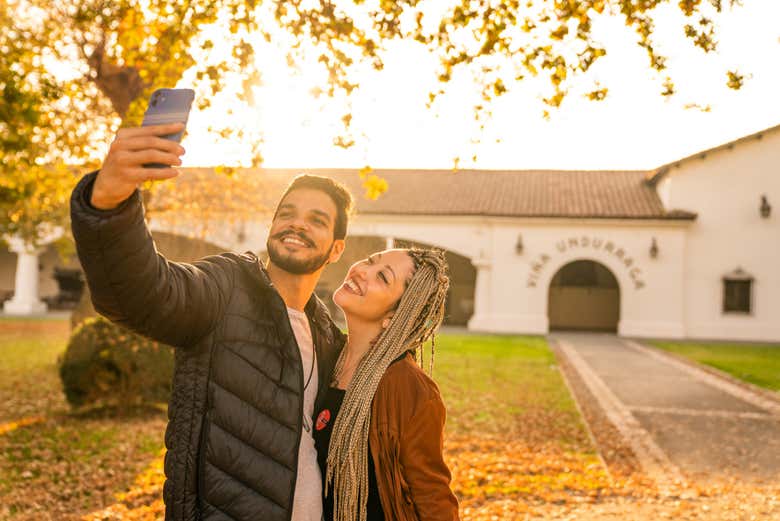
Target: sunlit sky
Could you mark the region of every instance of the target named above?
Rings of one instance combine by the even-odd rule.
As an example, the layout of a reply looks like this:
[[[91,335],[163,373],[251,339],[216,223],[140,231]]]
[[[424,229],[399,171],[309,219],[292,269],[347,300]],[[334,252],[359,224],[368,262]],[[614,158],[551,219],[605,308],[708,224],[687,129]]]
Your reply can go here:
[[[353,101],[353,125],[358,143],[348,151],[334,146],[331,141],[339,129],[339,117],[345,109],[333,100],[314,99],[309,93],[311,84],[305,70],[297,75],[286,67],[284,54],[258,45],[263,84],[255,90],[256,105],[231,116],[231,122],[255,129],[263,135],[264,166],[277,168],[359,167],[427,169],[452,167],[454,158],[460,156],[460,168],[497,169],[649,169],[780,123],[780,0],[745,0],[745,4],[717,17],[720,44],[718,52],[707,55],[690,44],[682,35],[682,17],[673,8],[664,8],[656,18],[658,33],[659,51],[669,57],[669,71],[679,92],[669,100],[660,96],[662,79],[647,67],[646,53],[634,44],[635,36],[617,20],[601,20],[593,28],[609,54],[596,64],[560,108],[547,121],[541,116],[545,108],[540,99],[544,83],[521,83],[494,105],[494,115],[476,147],[469,142],[478,134],[472,119],[472,87],[467,76],[456,78],[433,109],[425,109],[428,92],[438,87],[434,73],[436,62],[421,47],[411,43],[394,45],[386,56],[384,71],[365,76]],[[247,158],[246,147],[215,142],[205,131],[214,118],[225,118],[229,104],[222,100],[209,110],[190,115],[184,166],[236,164]],[[581,96],[596,79],[610,89],[606,102],[590,102]],[[746,75],[745,86],[738,92],[726,87],[726,71],[736,69]],[[684,107],[691,103],[712,107],[710,113]],[[192,76],[187,75],[177,86],[186,87]]]

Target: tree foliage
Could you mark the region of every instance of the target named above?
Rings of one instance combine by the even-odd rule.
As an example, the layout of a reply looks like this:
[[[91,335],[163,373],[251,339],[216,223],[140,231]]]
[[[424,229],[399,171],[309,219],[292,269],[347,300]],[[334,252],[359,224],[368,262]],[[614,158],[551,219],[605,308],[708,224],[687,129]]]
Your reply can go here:
[[[42,59],[47,43],[40,31],[20,24],[13,11],[6,6],[0,12],[0,20],[3,30],[0,35],[0,129],[0,233],[18,236],[30,243],[37,243],[48,231],[45,224],[62,222],[66,211],[67,189],[73,178],[65,167],[65,161],[76,148],[78,140],[87,138],[79,133],[79,119],[62,100],[73,94],[66,85],[62,85],[46,67]]]
[[[683,34],[706,54],[717,50],[715,16],[739,0],[381,0],[321,1],[199,0],[180,2],[161,0],[4,0],[0,6],[4,31],[0,37],[0,82],[3,88],[0,122],[2,165],[0,184],[0,232],[22,234],[34,240],[42,222],[62,223],[61,205],[73,181],[61,165],[82,163],[95,156],[91,143],[106,141],[119,124],[138,125],[149,94],[156,88],[174,86],[189,70],[205,94],[197,97],[200,109],[208,106],[212,97],[228,85],[241,85],[239,94],[251,104],[252,88],[261,78],[255,66],[256,41],[275,42],[288,50],[288,63],[295,65],[314,55],[324,74],[322,84],[313,87],[325,95],[350,97],[366,69],[382,70],[386,48],[394,41],[416,41],[438,58],[440,89],[429,94],[432,104],[456,75],[469,71],[480,89],[481,99],[475,107],[478,120],[490,113],[491,103],[528,78],[542,77],[548,85],[543,104],[558,108],[573,87],[609,50],[594,35],[594,23],[601,17],[617,17],[636,35],[636,44],[646,51],[648,68],[664,73],[667,58],[658,51],[654,19],[658,7],[675,6],[684,16]],[[349,130],[351,114],[343,116],[344,133],[334,142],[346,147],[354,143]],[[725,70],[724,81],[733,90],[742,87],[744,74]],[[598,101],[607,98],[609,85],[594,84],[586,97]],[[216,133],[238,139],[253,139],[241,129],[215,128]],[[662,96],[676,92],[672,77],[662,79]],[[370,179],[368,191],[375,196],[383,190],[381,180]],[[256,165],[262,158],[256,141],[251,160]]]
[[[739,4],[741,0],[451,0],[444,2],[419,0],[336,2],[323,1],[315,3],[294,0],[289,2],[277,2],[275,14],[279,24],[301,41],[314,41],[320,53],[320,61],[329,71],[328,95],[339,89],[349,93],[358,86],[355,73],[364,62],[370,62],[377,71],[383,68],[382,52],[388,42],[395,40],[414,40],[425,46],[438,59],[440,66],[436,74],[443,88],[430,94],[432,101],[446,90],[446,85],[459,71],[470,70],[480,87],[482,101],[475,109],[479,112],[487,110],[492,101],[508,92],[519,82],[532,77],[547,78],[549,90],[543,101],[550,107],[558,107],[576,82],[607,54],[607,48],[598,41],[593,29],[596,19],[607,16],[621,19],[636,36],[636,44],[646,51],[649,68],[659,72],[666,71],[667,57],[658,51],[654,19],[657,8],[670,5],[678,8],[685,20],[682,31],[692,44],[706,53],[716,51],[718,43],[713,18],[725,9]],[[736,71],[728,71],[724,80],[730,88],[739,89],[744,78]],[[596,84],[586,97],[601,101],[607,96],[608,87]],[[673,80],[666,78],[664,92],[669,93],[667,87]]]
[[[229,54],[216,64],[210,64],[198,71],[198,79],[204,79],[214,93],[220,90],[227,74],[252,76],[252,50],[245,37],[258,27],[253,14],[259,3],[255,0],[236,0],[175,2],[164,0],[70,0],[54,3],[43,0],[29,0],[37,5],[51,29],[48,38],[58,59],[79,62],[82,75],[74,80],[85,90],[96,89],[110,102],[111,109],[127,124],[139,124],[149,95],[157,88],[174,86],[187,70],[198,65],[196,53],[201,46],[207,48],[214,43],[195,41],[204,28],[216,22],[220,14],[229,21],[223,39],[230,44]],[[201,106],[209,102],[203,97]]]
[[[41,242],[54,227],[67,225],[67,199],[76,179],[76,171],[69,171],[65,165],[79,165],[81,174],[95,157],[95,142],[108,139],[118,125],[139,125],[149,94],[156,88],[175,85],[185,72],[197,63],[192,53],[194,37],[208,24],[215,22],[220,12],[229,17],[231,35],[257,27],[251,14],[257,2],[232,0],[189,2],[147,1],[67,0],[60,2],[41,0],[11,0],[0,3],[3,30],[0,40],[0,82],[4,90],[0,107],[0,210],[0,234],[20,236],[32,245]],[[251,49],[243,39],[236,38],[231,57],[200,71],[199,75],[213,92],[219,91],[227,74],[252,76]],[[203,96],[201,107],[209,101]]]

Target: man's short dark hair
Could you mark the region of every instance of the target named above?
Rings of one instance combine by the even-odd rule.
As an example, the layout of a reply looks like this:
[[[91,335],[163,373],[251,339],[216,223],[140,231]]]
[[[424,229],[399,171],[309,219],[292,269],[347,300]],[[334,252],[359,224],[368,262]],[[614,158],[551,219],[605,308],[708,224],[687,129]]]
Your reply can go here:
[[[351,194],[346,186],[330,178],[326,177],[306,174],[303,174],[298,176],[290,183],[281,197],[274,213],[274,220],[279,209],[279,206],[289,193],[297,189],[309,189],[318,190],[328,195],[334,203],[337,210],[334,228],[334,239],[339,240],[345,239],[349,217],[353,209],[353,199]]]

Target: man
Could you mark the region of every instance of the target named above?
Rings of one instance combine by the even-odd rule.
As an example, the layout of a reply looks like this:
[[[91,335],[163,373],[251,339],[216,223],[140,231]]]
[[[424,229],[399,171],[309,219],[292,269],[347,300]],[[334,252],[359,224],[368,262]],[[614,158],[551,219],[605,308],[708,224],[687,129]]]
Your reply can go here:
[[[175,367],[166,434],[165,486],[166,520],[205,520],[321,521],[321,484],[311,430],[316,398],[322,398],[344,339],[313,292],[324,266],[341,258],[352,199],[347,189],[327,178],[303,175],[294,180],[281,199],[272,222],[267,245],[269,260],[264,268],[253,254],[220,254],[189,264],[169,262],[157,252],[146,224],[137,184],[148,179],[164,179],[179,175],[175,168],[142,168],[145,163],[180,165],[181,146],[160,136],[181,131],[181,124],[120,129],[99,172],[86,175],[75,188],[71,200],[72,229],[96,310],[113,321],[175,348]]]

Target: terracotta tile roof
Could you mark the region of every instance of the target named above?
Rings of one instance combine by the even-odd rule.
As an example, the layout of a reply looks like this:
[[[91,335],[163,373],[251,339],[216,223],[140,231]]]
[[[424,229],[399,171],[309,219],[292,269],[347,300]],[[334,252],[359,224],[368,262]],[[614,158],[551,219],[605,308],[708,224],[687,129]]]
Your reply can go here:
[[[679,210],[666,211],[655,190],[646,180],[647,171],[561,171],[529,170],[525,171],[427,170],[375,170],[374,173],[386,179],[389,185],[389,191],[373,202],[365,197],[357,169],[308,169],[306,173],[331,177],[347,185],[354,194],[358,213],[402,215],[467,215],[524,217],[693,220],[697,216],[693,213]],[[259,169],[256,173],[262,180],[263,204],[273,207],[289,181],[303,170],[289,169]]]

